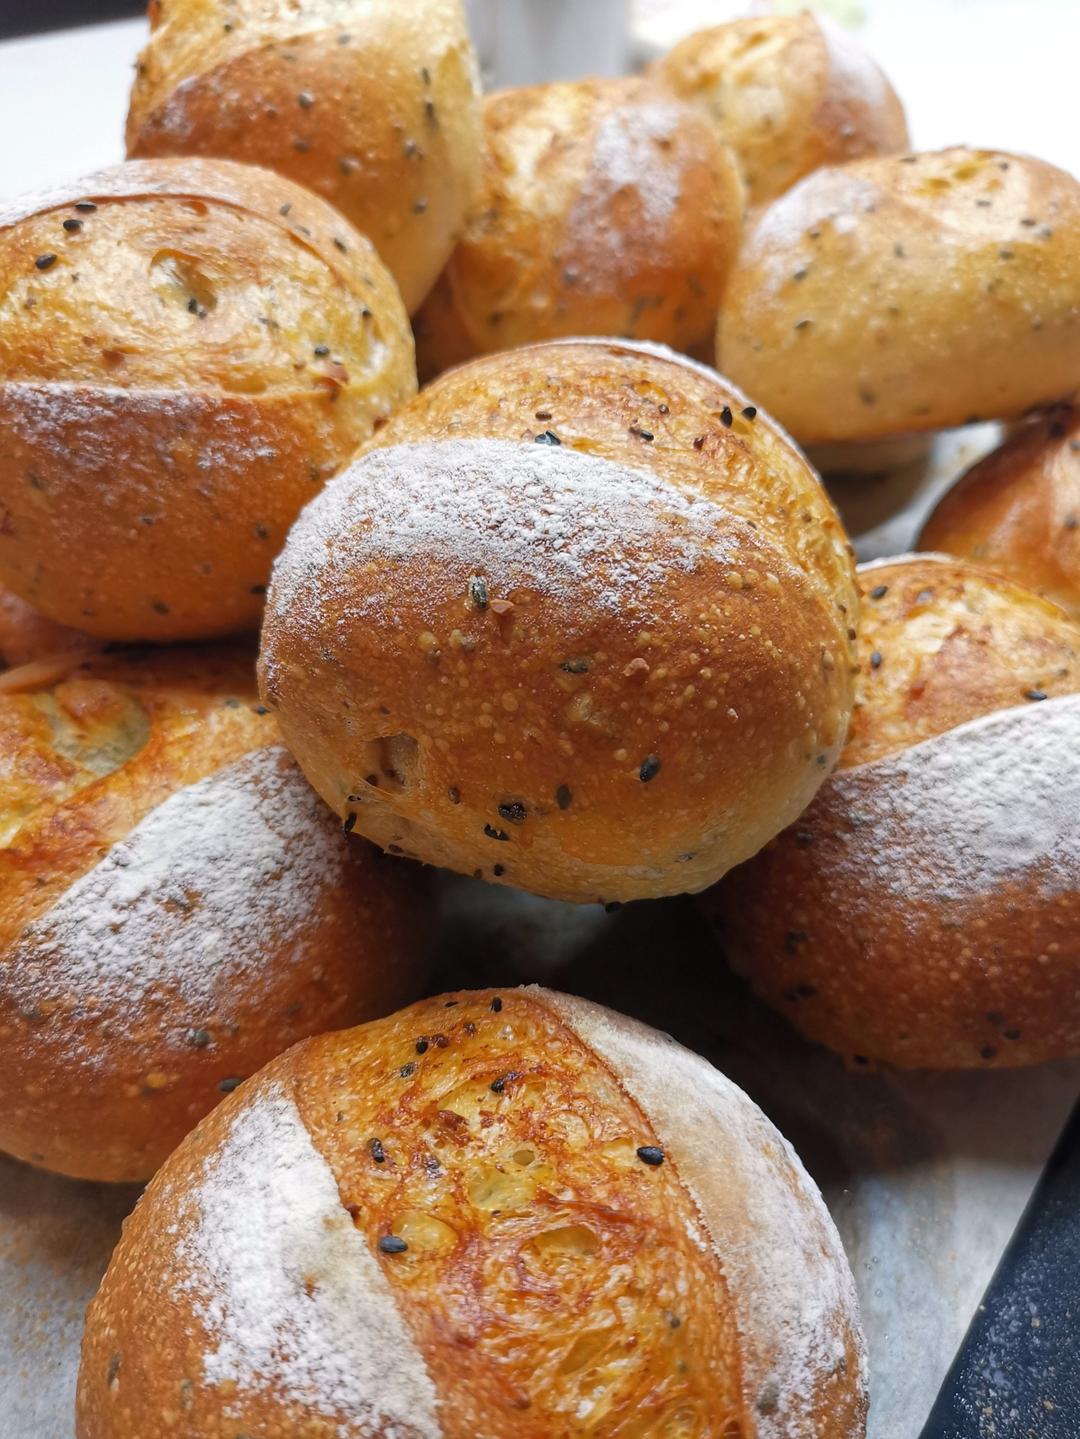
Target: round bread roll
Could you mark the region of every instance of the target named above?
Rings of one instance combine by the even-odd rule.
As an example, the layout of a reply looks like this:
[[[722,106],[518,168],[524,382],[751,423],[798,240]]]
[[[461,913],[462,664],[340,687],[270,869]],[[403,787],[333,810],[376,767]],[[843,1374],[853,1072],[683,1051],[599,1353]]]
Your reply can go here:
[[[107,639],[160,640],[222,635],[258,624],[271,563],[300,507],[393,409],[416,392],[412,341],[400,296],[369,244],[321,201],[271,174],[225,161],[132,162],[0,209],[0,580],[49,618]]]
[[[853,1282],[826,1207],[792,1150],[755,1105],[707,1062],[663,1035],[584,1000],[537,989],[443,995],[361,1028],[308,1040],[276,1060],[216,1110],[167,1161],[132,1214],[87,1319],[77,1405],[79,1439],[143,1439],[162,1430],[201,1439],[248,1434],[350,1439],[541,1439],[572,1434],[682,1439],[854,1439],[866,1432],[864,1359]]]
[[[575,341],[506,352],[449,372],[379,434],[372,448],[305,510],[274,570],[260,661],[262,691],[309,780],[344,820],[388,850],[555,898],[607,902],[701,890],[801,812],[839,755],[850,714],[857,602],[849,544],[816,475],[779,430],[715,373],[665,352],[611,341]]]
[[[247,1075],[304,1035],[387,1012],[417,992],[421,975],[416,905],[420,875],[345,837],[281,745],[272,719],[257,699],[248,652],[204,650],[97,656],[44,680],[37,664],[0,675],[0,1148],[33,1164],[91,1180],[145,1179],[196,1121]]]
[[[796,824],[704,898],[734,965],[806,1035],[837,1050],[851,1062],[943,1069],[1027,1064],[1080,1052],[1080,627],[1054,605],[998,576],[946,556],[920,555],[862,566],[861,674],[853,727],[840,767]]]
[[[725,294],[717,334],[717,363],[806,445],[875,440],[1010,416],[1072,396],[1080,381],[1080,183],[1060,169],[1030,157],[954,147],[937,153],[866,159],[816,171],[772,204],[755,223],[736,262]]]
[[[0,669],[21,666],[46,656],[83,654],[99,647],[100,642],[81,632],[55,623],[43,616],[12,592],[0,586]]]
[[[708,116],[719,138],[733,149],[741,167],[751,204],[767,203],[811,171],[825,165],[905,150],[909,142],[903,108],[885,74],[845,31],[824,17],[807,13],[748,16],[690,35],[656,63],[653,74],[682,98],[695,103]]]
[[[924,527],[919,548],[948,552],[985,564],[1048,597],[1080,619],[1080,412],[1055,412],[1039,422],[1025,425],[999,448],[972,467],[941,500]]]
[[[127,122],[127,149],[130,156],[198,155],[227,158],[267,167],[320,194],[371,240],[392,272],[410,311],[423,299],[450,254],[479,181],[481,145],[477,68],[460,0],[344,0],[301,7],[295,0],[230,0],[226,8],[196,0],[150,0],[151,39],[139,58]]]
[[[472,357],[533,341],[573,335],[626,335],[661,341],[685,350],[711,345],[722,286],[735,258],[742,226],[743,190],[732,158],[696,111],[641,79],[588,80],[505,91],[487,98],[484,111],[486,139],[484,183],[465,234],[415,322],[420,373],[427,376]]]

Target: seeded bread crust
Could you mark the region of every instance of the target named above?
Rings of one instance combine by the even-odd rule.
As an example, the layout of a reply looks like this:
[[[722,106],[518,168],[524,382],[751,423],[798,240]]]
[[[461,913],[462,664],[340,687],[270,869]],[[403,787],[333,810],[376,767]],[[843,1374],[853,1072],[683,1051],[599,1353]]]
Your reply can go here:
[[[628,1439],[862,1439],[866,1408],[862,1345],[850,1273],[819,1197],[784,1141],[741,1093],[671,1040],[579,999],[534,990],[465,992],[430,999],[385,1020],[300,1044],[227,1099],[181,1146],[152,1181],[126,1228],[87,1320],[78,1400],[78,1439],[135,1439],[168,1420],[180,1439],[224,1439],[238,1430],[297,1439],[477,1439],[546,1439],[563,1432]],[[253,1289],[241,1261],[226,1275],[205,1273],[223,1223],[231,1234],[241,1221],[220,1206],[255,1191],[286,1157],[255,1146],[224,1184],[213,1177],[234,1136],[268,1104],[289,1109],[314,1146],[306,1167],[327,1166],[337,1190],[308,1235],[259,1236],[260,1254],[270,1256]],[[332,1301],[331,1256],[343,1253],[337,1231],[347,1221],[363,1251],[355,1263],[346,1353],[313,1353],[315,1307]],[[281,1369],[260,1374],[256,1356],[267,1332],[288,1359],[287,1373],[323,1376],[301,1403]],[[762,1375],[785,1366],[801,1344],[810,1358],[796,1391]],[[674,1062],[677,1082],[693,1084],[693,1104],[678,1111],[659,1096]],[[270,1203],[251,1222],[272,1229],[288,1220]],[[406,1331],[390,1352],[377,1346],[398,1316]],[[375,1354],[379,1376],[368,1394],[354,1388]],[[264,1281],[282,1307],[267,1314],[256,1305]],[[292,1304],[303,1285],[313,1307]]]

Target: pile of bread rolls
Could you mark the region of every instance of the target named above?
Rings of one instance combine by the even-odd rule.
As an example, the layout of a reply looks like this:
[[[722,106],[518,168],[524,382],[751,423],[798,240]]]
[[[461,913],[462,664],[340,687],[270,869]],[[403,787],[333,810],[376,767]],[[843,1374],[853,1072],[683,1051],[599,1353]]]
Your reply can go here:
[[[865,1433],[867,1381],[853,1282],[823,1202],[792,1151],[753,1104],[703,1060],[635,1021],[544,989],[426,994],[441,868],[552,899],[603,905],[699,893],[732,964],[800,1029],[853,1063],[947,1068],[1013,1065],[1080,1053],[1080,421],[1080,184],[1040,159],[965,148],[911,154],[903,109],[886,77],[846,34],[811,15],[746,18],[688,38],[639,77],[544,85],[482,97],[458,1],[155,0],[128,112],[128,161],[0,210],[0,1147],[28,1162],[89,1180],[149,1180],[88,1316],[78,1400],[79,1439],[256,1435],[526,1439],[605,1434],[671,1439],[857,1439]],[[805,448],[838,469],[879,468],[932,434],[979,418],[1016,421],[1004,447],[961,478],[928,521],[918,553],[862,567]]]

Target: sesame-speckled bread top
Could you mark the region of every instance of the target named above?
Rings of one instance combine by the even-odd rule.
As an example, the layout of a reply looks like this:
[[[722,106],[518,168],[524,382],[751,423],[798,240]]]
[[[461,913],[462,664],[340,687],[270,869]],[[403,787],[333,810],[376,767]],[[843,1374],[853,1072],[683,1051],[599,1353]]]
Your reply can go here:
[[[644,1439],[862,1439],[865,1419],[865,1375],[853,1283],[821,1199],[781,1137],[737,1088],[666,1037],[578,999],[533,989],[442,995],[358,1030],[317,1038],[293,1049],[223,1104],[156,1176],[129,1223],[88,1321],[79,1394],[79,1439],[135,1439],[182,1393],[187,1425],[205,1439],[246,1432],[416,1439],[545,1439],[562,1432]]]
[[[965,424],[976,418],[1005,418],[1072,396],[1080,383],[1080,182],[1058,168],[1028,156],[954,147],[940,152],[864,159],[815,171],[764,210],[748,234],[725,293],[717,334],[718,365],[806,445],[868,440]]]
[[[849,717],[857,604],[848,541],[814,472],[770,420],[712,371],[642,346],[607,341],[554,343],[488,357],[447,373],[382,430],[351,468],[305,511],[276,566],[259,660],[263,692],[309,779],[345,821],[390,850],[555,898],[611,901],[699,889],[757,848],[803,807],[839,754]]]

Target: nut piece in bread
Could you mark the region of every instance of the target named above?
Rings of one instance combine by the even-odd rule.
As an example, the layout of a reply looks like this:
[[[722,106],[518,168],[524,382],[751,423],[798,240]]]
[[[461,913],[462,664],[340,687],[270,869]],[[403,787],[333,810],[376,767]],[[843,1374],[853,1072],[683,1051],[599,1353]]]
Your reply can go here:
[[[718,365],[806,445],[871,440],[956,426],[980,419],[1009,418],[1072,396],[1080,381],[1080,183],[1062,170],[1032,157],[956,147],[934,153],[866,159],[815,171],[767,208],[750,231],[725,291],[717,336]]]
[[[291,1043],[315,1032],[385,1013],[416,993],[422,978],[417,906],[422,876],[345,837],[281,745],[273,720],[257,700],[251,656],[245,651],[203,649],[95,656],[44,679],[39,664],[0,677],[0,1147],[28,1162],[90,1180],[146,1179],[194,1123],[237,1083]]]
[[[224,6],[197,0],[150,0],[151,39],[139,59],[126,127],[129,156],[197,155],[227,158],[269,168],[317,193],[371,240],[396,280],[410,312],[418,306],[450,254],[480,178],[481,148],[477,68],[459,0],[322,0],[301,6],[293,0],[231,0]]]
[[[450,371],[383,429],[356,463],[305,510],[274,570],[260,660],[262,691],[309,780],[343,819],[390,851],[555,898],[584,902],[626,900],[699,890],[756,850],[803,809],[839,755],[850,715],[857,603],[849,544],[818,478],[781,432],[714,372],[665,351],[611,341],[572,341],[505,352]]]
[[[753,1102],[707,1063],[663,1035],[581,999],[532,989],[443,995],[361,1028],[311,1039],[283,1055],[223,1103],[163,1166],[130,1219],[87,1320],[77,1407],[79,1439],[142,1439],[175,1412],[180,1435],[212,1439],[243,1433],[343,1439],[545,1439],[562,1434],[657,1439],[860,1439],[866,1410],[863,1352],[852,1279],[828,1213],[794,1153]]]
[[[733,149],[745,179],[751,205],[769,202],[813,169],[862,157],[900,152],[909,145],[903,108],[885,74],[852,37],[826,17],[803,13],[795,15],[764,15],[741,18],[688,36],[657,62],[652,73],[679,96],[697,104],[710,119],[719,138]]]
[[[743,189],[731,156],[697,112],[651,84],[636,78],[543,85],[491,95],[484,104],[486,148],[483,185],[465,234],[415,322],[419,371],[428,376],[476,355],[555,337],[590,334],[641,337],[689,350],[711,346],[722,286],[735,258],[742,225]]]
[[[839,768],[793,827],[703,898],[735,966],[806,1035],[837,1050],[852,1062],[944,1069],[1021,1065],[1080,1052],[1080,627],[1049,601],[962,560],[923,554],[862,567],[861,672],[852,734]]]
[[[323,202],[270,173],[221,161],[130,162],[0,210],[0,580],[50,619],[111,640],[161,640],[217,636],[257,626],[271,563],[300,507],[392,410],[416,392],[412,341],[401,299],[370,245]]]
[[[919,542],[920,548],[958,555],[988,566],[1048,597],[1080,620],[1080,413],[1065,409],[1024,427],[965,473],[940,501],[924,527]]]
[[[99,647],[100,642],[82,632],[58,624],[46,618],[12,592],[0,586],[0,669],[21,666],[47,656],[83,654]]]

